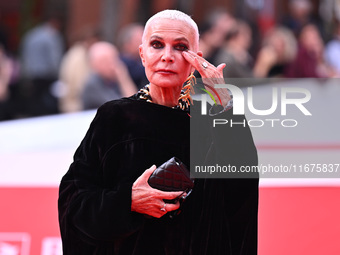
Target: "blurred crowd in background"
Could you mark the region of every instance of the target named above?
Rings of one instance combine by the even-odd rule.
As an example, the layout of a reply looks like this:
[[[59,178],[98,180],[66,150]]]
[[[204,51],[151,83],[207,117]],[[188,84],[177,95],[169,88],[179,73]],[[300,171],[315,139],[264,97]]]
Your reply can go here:
[[[113,43],[104,39],[99,28],[87,27],[79,31],[76,39],[71,44],[66,43],[65,36],[61,31],[61,17],[51,14],[42,22],[27,31],[20,39],[20,47],[16,55],[9,51],[7,36],[9,32],[0,22],[0,120],[7,120],[95,109],[107,101],[131,95],[148,83],[139,55],[139,51],[143,30],[143,24],[131,23],[124,26],[119,30]],[[225,78],[255,78],[276,77],[299,78],[340,78],[340,1],[332,0],[330,4],[315,12],[309,0],[289,0],[289,13],[277,21],[264,31],[255,24],[223,8],[214,9],[205,16],[202,22],[198,22],[200,33],[200,49],[207,60],[215,65],[226,63],[224,74]]]

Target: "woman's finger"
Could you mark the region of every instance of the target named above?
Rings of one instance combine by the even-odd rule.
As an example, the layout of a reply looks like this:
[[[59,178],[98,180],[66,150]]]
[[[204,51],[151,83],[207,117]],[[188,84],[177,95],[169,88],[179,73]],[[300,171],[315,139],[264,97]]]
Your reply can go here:
[[[203,67],[201,63],[200,65],[200,61],[196,58],[194,60],[196,68],[197,71],[201,74],[202,78],[205,77],[206,77],[205,70],[206,68]]]
[[[195,57],[187,51],[183,51],[182,54],[183,57],[196,69],[195,63],[194,58],[195,60]]]
[[[223,63],[219,65],[218,64],[217,69],[219,72],[220,73],[223,75],[223,69],[227,66],[225,65],[227,64]]]
[[[192,51],[189,50],[182,53],[183,57],[200,73],[202,78],[222,78],[223,76],[223,69],[225,66],[225,64],[220,64],[217,68],[202,57],[196,53]]]
[[[162,199],[168,200],[172,200],[182,195],[184,193],[181,191],[177,192],[171,191],[172,192],[163,191],[159,191],[157,195],[157,197],[161,198]]]
[[[143,174],[140,177],[141,181],[145,181],[147,182],[152,173],[156,170],[157,167],[154,165],[152,165],[149,169],[145,170]]]
[[[201,63],[205,62],[209,63],[202,57],[201,57],[197,54],[191,51],[185,51],[181,53],[183,54],[182,55],[197,71],[201,64]]]
[[[202,67],[202,64],[205,63],[208,65],[210,65],[204,58],[200,56],[196,53],[192,51],[188,50],[190,51],[184,51],[182,54],[187,61],[194,66],[195,69],[198,70],[198,68]]]
[[[180,204],[178,201],[176,204],[172,204],[168,203],[166,204],[165,209],[167,212],[173,211],[179,209],[180,205]]]

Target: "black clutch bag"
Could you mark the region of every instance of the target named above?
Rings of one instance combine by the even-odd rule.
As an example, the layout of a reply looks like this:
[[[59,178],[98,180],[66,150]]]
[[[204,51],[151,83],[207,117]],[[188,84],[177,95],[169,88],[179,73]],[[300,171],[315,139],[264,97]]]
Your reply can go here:
[[[164,191],[182,191],[187,193],[191,191],[194,186],[194,180],[190,178],[190,173],[186,166],[176,157],[173,157],[167,161],[157,168],[152,174],[149,178],[148,182],[151,187]]]
[[[173,157],[167,161],[157,168],[148,179],[148,182],[151,187],[164,191],[183,191],[183,193],[186,193],[186,196],[182,196],[182,195],[177,198],[173,200],[164,200],[165,203],[175,203],[180,200],[181,206],[184,201],[190,194],[194,186],[194,179],[190,177],[190,173],[186,166],[176,157]],[[178,214],[181,210],[177,210],[169,213],[171,218]]]

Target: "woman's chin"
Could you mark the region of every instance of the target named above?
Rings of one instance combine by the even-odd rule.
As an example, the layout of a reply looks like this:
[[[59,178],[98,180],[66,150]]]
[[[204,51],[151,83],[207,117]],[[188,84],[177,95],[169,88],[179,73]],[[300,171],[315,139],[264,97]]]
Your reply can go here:
[[[159,87],[164,87],[164,88],[168,87],[168,88],[172,87],[176,87],[181,86],[183,85],[184,81],[183,82],[179,81],[179,79],[173,76],[168,75],[164,76],[158,76],[154,83],[151,80],[150,83],[155,85]]]

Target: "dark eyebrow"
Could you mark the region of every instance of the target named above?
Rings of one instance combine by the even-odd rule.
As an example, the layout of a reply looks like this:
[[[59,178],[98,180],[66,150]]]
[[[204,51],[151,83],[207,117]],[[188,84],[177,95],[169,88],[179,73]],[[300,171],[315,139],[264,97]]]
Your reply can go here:
[[[177,41],[183,41],[188,44],[189,44],[189,41],[184,37],[179,37],[181,38],[177,38],[173,41],[179,42]],[[150,37],[150,40],[154,40],[155,39],[159,40],[163,40],[163,38],[159,36],[155,35],[154,35]]]
[[[164,39],[158,36],[154,35],[150,37],[150,40],[159,39],[157,40],[162,40]]]
[[[174,40],[177,41],[185,41],[188,45],[189,43],[189,42],[185,37],[181,37]]]

